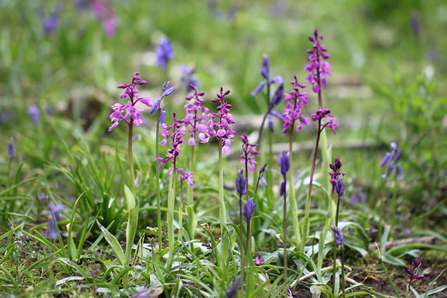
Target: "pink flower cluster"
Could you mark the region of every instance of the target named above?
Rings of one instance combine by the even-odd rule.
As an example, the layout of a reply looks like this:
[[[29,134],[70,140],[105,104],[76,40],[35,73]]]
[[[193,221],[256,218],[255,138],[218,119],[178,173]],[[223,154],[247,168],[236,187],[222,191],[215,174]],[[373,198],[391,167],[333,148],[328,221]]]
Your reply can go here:
[[[184,120],[185,126],[189,126],[191,129],[185,131],[190,132],[190,138],[187,143],[192,146],[196,145],[195,138],[196,131],[201,127],[206,132],[206,124],[204,124],[208,118],[207,117],[207,112],[209,112],[209,109],[201,105],[205,101],[199,97],[204,96],[203,92],[198,93],[197,88],[191,84],[190,88],[195,91],[193,95],[185,97],[186,100],[191,101],[194,97],[194,103],[189,103],[184,105],[184,109],[186,110],[186,116]]]
[[[312,116],[312,120],[315,121],[319,121],[320,124],[322,122],[320,121],[326,117],[328,117],[333,118],[334,116],[329,114],[331,113],[330,109],[322,109],[320,106],[314,115],[313,113]],[[334,135],[336,135],[336,131],[335,128],[339,126],[339,123],[333,123],[333,119],[330,119],[330,121],[324,124],[321,124],[321,131],[326,127],[331,127],[333,130]]]
[[[165,158],[154,158],[161,163],[158,168],[159,170],[163,164],[169,161],[172,161],[174,165],[174,170],[176,167],[176,158],[179,156],[181,148],[180,146],[183,142],[183,135],[185,135],[185,129],[183,125],[183,120],[176,119],[176,112],[173,113],[174,123],[169,126],[164,123],[163,128],[161,134],[164,138],[160,143],[160,145],[164,145],[167,143],[167,139],[171,139],[171,143],[172,147],[168,151]],[[173,132],[169,133],[170,129]]]
[[[319,43],[323,39],[323,35],[319,36],[318,33],[317,28],[314,33],[314,37],[309,36],[309,40],[314,43],[312,49],[307,50],[307,53],[311,54],[307,60],[311,63],[305,65],[303,71],[309,72],[306,78],[312,86],[312,91],[317,94],[320,90],[322,85],[324,86],[326,83],[326,75],[331,75],[329,71],[332,68],[329,62],[322,60],[331,57],[326,53],[327,49]]]
[[[129,97],[130,100],[124,105],[117,103],[112,106],[112,108],[114,111],[110,116],[111,121],[113,122],[112,126],[108,130],[109,132],[114,128],[118,126],[120,122],[124,121],[129,125],[139,125],[143,122],[140,118],[142,109],[136,105],[138,101],[144,104],[149,107],[152,107],[152,103],[150,98],[146,97],[139,97],[138,93],[139,91],[135,86],[146,84],[147,82],[139,77],[138,78],[139,72],[133,73],[132,83],[128,84],[121,84],[116,87],[118,88],[127,89],[122,93],[120,95],[120,99],[125,99],[123,98]]]
[[[248,168],[252,173],[257,163],[255,160],[252,160],[253,156],[258,154],[261,153],[257,151],[252,148],[259,145],[257,144],[251,144],[248,139],[248,138],[245,133],[241,136],[243,143],[242,147],[243,153],[240,157],[241,163],[244,164],[248,164]]]
[[[236,122],[232,119],[232,115],[228,112],[230,112],[231,105],[226,102],[225,97],[231,92],[228,89],[224,94],[221,86],[220,93],[221,94],[217,94],[217,99],[211,99],[211,101],[217,103],[221,103],[216,109],[219,111],[216,113],[210,113],[206,116],[210,120],[203,119],[201,123],[198,128],[200,132],[199,137],[201,139],[201,143],[207,143],[210,139],[214,137],[223,143],[222,149],[222,153],[229,154],[229,149],[233,140],[235,132],[232,128],[232,124]],[[213,122],[215,118],[218,122]]]
[[[307,126],[307,121],[308,117],[303,117],[302,114],[301,109],[303,106],[308,104],[307,97],[307,92],[300,93],[299,88],[305,88],[305,85],[299,85],[296,75],[294,75],[295,80],[290,83],[294,85],[294,89],[288,95],[286,92],[284,101],[287,102],[287,106],[284,109],[285,112],[282,115],[284,119],[283,129],[282,134],[285,135],[288,127],[292,128],[294,125],[296,120],[300,120],[299,121],[296,127],[296,131],[300,131],[303,123]]]

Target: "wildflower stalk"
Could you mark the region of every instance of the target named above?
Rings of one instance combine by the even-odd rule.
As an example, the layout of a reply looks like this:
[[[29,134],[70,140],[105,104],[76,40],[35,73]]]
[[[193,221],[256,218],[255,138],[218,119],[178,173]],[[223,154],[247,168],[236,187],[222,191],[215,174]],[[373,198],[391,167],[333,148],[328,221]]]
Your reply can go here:
[[[159,249],[161,252],[162,248],[162,236],[161,215],[161,209],[160,188],[160,171],[157,166],[156,169],[156,179],[157,201],[157,219],[158,231]],[[156,134],[156,158],[159,158],[159,131],[160,113],[161,113],[160,109],[157,109],[157,113]],[[161,101],[160,104],[161,106]]]
[[[227,220],[225,203],[223,189],[223,168],[222,147],[222,139],[219,139],[219,183],[218,181],[219,187],[219,218],[222,224],[221,223],[221,228],[222,234],[224,229],[223,224],[226,224]]]
[[[328,209],[327,213],[326,220],[324,227],[320,235],[319,246],[319,252],[323,252],[324,250],[325,240],[328,232],[331,226],[333,214],[332,213],[333,210],[332,205],[333,195],[334,191],[334,187],[332,187],[332,189],[330,199],[330,204],[328,205]],[[319,253],[318,255],[317,266],[319,272],[321,273],[322,264],[323,260],[323,253]],[[335,283],[335,278],[334,280],[335,274],[335,270],[334,272],[333,279],[333,283]],[[334,259],[334,265],[335,263],[335,257]]]
[[[312,161],[312,165],[311,169],[309,186],[308,191],[305,208],[305,215],[303,225],[303,236],[302,241],[300,247],[300,252],[304,251],[304,248],[308,237],[310,224],[309,214],[310,212],[310,206],[312,189],[314,172],[315,172],[315,167],[321,132],[322,131],[321,126],[321,119],[318,119],[318,130],[316,144],[314,153]]]
[[[174,219],[175,195],[176,177],[175,158],[174,160],[174,169],[169,181],[169,185],[168,206],[167,218],[168,224],[168,241],[169,247],[168,264],[167,268],[171,268],[174,257],[174,250],[175,246],[174,242],[174,228],[173,223]]]
[[[283,219],[284,247],[284,282],[286,283],[288,282],[287,275],[288,275],[287,268],[287,211],[286,207],[287,199],[286,201],[287,196],[286,194],[287,186],[287,182],[286,184],[287,179],[284,179],[284,196],[283,215]]]
[[[239,202],[240,218],[239,216],[240,222],[240,231],[241,235],[240,248],[241,268],[241,283],[243,284],[245,276],[245,263],[244,244],[243,246],[244,240],[244,234],[245,234],[243,222],[243,218],[242,199],[242,195],[239,195]],[[245,237],[248,241],[248,235],[247,233],[247,237]],[[248,224],[247,226],[247,231],[248,229]]]
[[[183,179],[181,179],[180,183],[179,200],[179,223],[178,240],[181,241],[182,241],[182,235],[183,231],[182,227],[183,213],[183,200],[182,195],[183,183]]]
[[[194,202],[193,193],[193,186],[188,186],[187,193],[187,204],[193,209]],[[194,172],[194,161],[195,145],[191,146],[190,166],[190,171],[193,172]],[[193,237],[193,235],[190,236]]]
[[[294,229],[295,237],[297,242],[297,246],[300,244],[301,240],[300,229],[298,219],[298,208],[295,196],[295,193],[293,177],[293,172],[291,172],[289,176],[290,181],[290,185],[289,196],[290,206],[292,210],[292,220]],[[290,163],[292,170],[293,168],[293,154],[292,152],[293,142],[294,124],[293,122],[290,131],[289,147],[290,157]]]

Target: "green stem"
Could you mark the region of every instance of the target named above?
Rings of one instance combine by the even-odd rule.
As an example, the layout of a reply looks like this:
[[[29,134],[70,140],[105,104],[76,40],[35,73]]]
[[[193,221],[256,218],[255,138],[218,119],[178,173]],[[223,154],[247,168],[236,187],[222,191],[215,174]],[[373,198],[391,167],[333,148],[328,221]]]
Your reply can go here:
[[[240,240],[240,244],[241,268],[241,282],[242,286],[244,284],[245,270],[245,264],[244,245],[244,234],[243,216],[242,201],[242,197],[240,194],[239,199],[239,204],[240,210],[239,214],[241,239]],[[248,225],[247,228],[248,230]]]
[[[130,187],[134,198],[136,198],[135,189],[134,185],[135,181],[134,173],[133,158],[132,146],[133,142],[132,143],[133,133],[133,118],[130,119],[130,120],[128,136],[128,159],[130,171]],[[130,256],[132,248],[133,243],[133,239],[132,238],[132,243],[126,243],[125,260],[125,266],[126,268],[129,264]],[[123,277],[123,285],[126,289],[128,286],[128,274],[126,273]],[[130,210],[127,211],[130,213]],[[129,221],[128,224],[130,224]]]
[[[187,204],[193,209],[194,202],[193,195],[193,186],[188,186],[187,195]],[[191,150],[190,165],[190,171],[193,172],[194,172],[194,160],[195,146],[191,146]],[[190,236],[193,237],[193,235]]]
[[[332,201],[334,190],[334,186],[332,186],[332,189],[328,206],[328,208],[325,225],[320,235],[319,246],[319,252],[323,252],[324,250],[324,246],[326,237],[331,225],[333,214],[332,216],[333,210],[332,205]],[[318,271],[321,273],[322,264],[323,260],[323,253],[319,253],[318,255],[317,264]],[[333,278],[333,283],[335,283],[334,279]]]
[[[156,170],[156,180],[157,202],[157,217],[158,233],[159,249],[161,252],[162,248],[162,236],[161,215],[161,209],[160,188],[160,172],[157,165]],[[157,111],[156,133],[156,158],[160,157],[159,156],[159,130],[160,112],[160,108],[158,108]],[[161,101],[160,104],[161,106]]]
[[[344,266],[344,245],[342,245],[342,286],[343,298],[345,298],[345,283]]]
[[[169,251],[168,264],[167,269],[171,268],[174,257],[175,240],[174,237],[174,227],[173,223],[174,219],[175,197],[176,173],[175,168],[175,161],[174,163],[174,170],[170,178],[169,184],[168,209],[167,217],[168,223],[168,237]]]
[[[183,204],[182,193],[183,185],[183,181],[182,178],[180,184],[179,201],[179,223],[178,240],[181,241],[182,241],[182,236],[183,230],[182,230],[183,212]]]
[[[318,122],[318,131],[315,149],[313,157],[311,171],[310,175],[310,179],[308,191],[305,208],[305,216],[303,226],[303,236],[302,241],[300,247],[300,251],[303,252],[308,236],[310,224],[309,215],[310,211],[311,195],[312,191],[313,179],[314,174],[317,155],[320,137],[321,131],[321,119],[319,119]]]
[[[289,176],[290,184],[289,196],[290,206],[292,210],[292,219],[297,246],[297,247],[300,245],[301,239],[299,223],[298,218],[298,208],[295,196],[294,182],[293,177],[293,155],[292,151],[293,143],[294,123],[292,123],[292,125],[290,129],[289,150],[290,154],[290,172]]]
[[[287,199],[287,191],[286,193],[287,187],[287,179],[284,175],[284,197],[283,216],[283,230],[284,236],[283,234],[284,242],[284,281],[286,284],[288,280],[287,277],[287,211],[286,207]]]
[[[387,173],[381,188],[380,188],[382,192],[381,201],[381,209],[379,223],[379,242],[381,248],[382,246],[382,222],[384,215],[384,203],[385,189],[386,183],[388,179],[389,175],[389,167],[387,170]]]
[[[219,140],[219,218],[222,224],[221,229],[222,234],[224,229],[223,224],[226,224],[227,221],[225,203],[223,189],[223,168],[222,147],[222,140]]]
[[[335,239],[334,237],[334,241],[333,260],[333,294],[335,295],[334,291],[335,287],[335,280],[336,264],[336,260],[337,242],[336,244]],[[337,208],[336,207],[335,222],[335,226],[339,227],[338,226],[339,210],[340,201],[340,197],[338,197]],[[342,267],[342,274],[343,272],[343,265]],[[344,255],[344,249],[342,252],[343,252]],[[342,262],[344,261],[343,259]]]

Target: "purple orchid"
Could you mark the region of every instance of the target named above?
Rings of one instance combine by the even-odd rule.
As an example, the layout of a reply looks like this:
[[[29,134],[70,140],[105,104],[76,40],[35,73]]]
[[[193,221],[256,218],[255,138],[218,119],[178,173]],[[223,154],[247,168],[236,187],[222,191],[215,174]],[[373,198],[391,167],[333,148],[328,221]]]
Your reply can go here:
[[[183,125],[183,120],[176,118],[176,114],[174,111],[173,116],[174,123],[169,126],[164,123],[163,128],[161,135],[165,138],[158,144],[163,145],[167,144],[167,139],[171,139],[172,148],[168,150],[168,153],[165,158],[154,158],[161,163],[158,167],[159,170],[163,164],[169,161],[173,161],[174,167],[170,169],[175,171],[176,167],[175,162],[176,158],[180,155],[180,149],[181,151],[180,145],[183,144],[183,135],[185,135],[185,129]],[[169,133],[170,130],[173,133]]]
[[[253,172],[257,163],[257,162],[253,159],[254,155],[261,153],[253,149],[255,147],[259,145],[257,144],[251,144],[248,139],[248,138],[245,133],[241,136],[241,138],[243,143],[242,148],[243,153],[240,157],[241,163],[247,165],[249,170]]]
[[[329,114],[331,113],[330,109],[322,109],[320,106],[314,115],[313,113],[312,116],[312,120],[314,121],[318,121],[321,125],[320,131],[327,127],[331,127],[333,131],[334,135],[336,135],[336,131],[335,128],[339,126],[339,123],[333,123],[333,119],[330,119],[330,121],[324,124],[321,124],[321,122],[325,117],[329,117],[331,118],[335,116]]]
[[[297,131],[300,131],[302,127],[302,124],[307,125],[307,121],[308,117],[303,117],[302,114],[301,109],[303,106],[308,104],[306,92],[300,93],[299,89],[307,87],[304,85],[299,85],[296,75],[294,75],[295,80],[290,83],[294,85],[294,89],[288,94],[286,92],[284,101],[287,102],[287,107],[283,109],[286,111],[282,114],[284,121],[282,134],[285,135],[287,131],[287,128],[293,129],[295,124],[296,120],[299,120],[296,127]]]
[[[139,77],[138,78],[139,72],[133,73],[132,83],[126,84],[120,84],[117,88],[125,89],[125,91],[120,94],[120,99],[125,99],[123,98],[129,97],[130,100],[124,105],[117,103],[112,106],[112,108],[114,111],[110,116],[111,121],[113,122],[112,126],[108,130],[109,132],[114,128],[118,126],[120,122],[125,121],[129,126],[134,124],[138,126],[143,122],[140,118],[142,109],[136,105],[139,101],[149,107],[152,107],[151,99],[147,97],[139,97],[138,93],[139,91],[136,86],[148,83]]]
[[[323,38],[323,35],[319,36],[317,28],[314,32],[314,37],[309,36],[309,40],[314,43],[312,49],[307,50],[307,53],[311,54],[307,60],[309,61],[309,64],[306,64],[303,70],[304,71],[309,73],[306,78],[312,86],[312,91],[315,93],[319,93],[321,89],[326,83],[326,75],[331,75],[329,71],[332,68],[329,62],[323,60],[327,60],[330,56],[326,53],[327,49],[320,43]]]
[[[340,160],[340,158],[336,158],[334,164],[331,164],[329,165],[330,169],[334,172],[329,172],[330,177],[331,175],[331,179],[330,181],[334,187],[335,188],[338,177],[346,175],[346,173],[339,172],[341,171],[342,164]],[[334,192],[335,190],[334,188]]]
[[[186,110],[186,116],[184,120],[185,126],[190,126],[188,127],[192,128],[185,131],[190,133],[190,138],[187,143],[192,146],[196,145],[195,137],[198,130],[205,131],[208,129],[206,124],[208,120],[207,114],[210,110],[202,105],[204,100],[199,97],[204,96],[205,93],[202,92],[198,93],[196,86],[191,84],[190,86],[193,91],[194,89],[194,95],[185,97],[186,100],[190,101],[194,98],[194,102],[190,103],[184,105],[184,109]]]
[[[413,259],[411,268],[407,266],[404,266],[404,267],[409,275],[410,275],[410,280],[416,279],[416,280],[424,278],[424,276],[422,275],[418,275],[418,273],[417,272],[421,265],[420,260],[420,258],[418,258],[414,260]],[[411,285],[411,280],[409,284]]]
[[[217,99],[211,99],[212,102],[221,104],[216,108],[219,111],[216,113],[210,113],[206,116],[209,118],[205,125],[199,125],[199,131],[201,131],[199,138],[201,139],[201,143],[207,143],[210,139],[214,137],[221,141],[222,145],[221,151],[225,154],[229,154],[231,145],[231,143],[233,140],[235,132],[232,128],[232,126],[235,122],[232,118],[232,114],[230,114],[230,110],[231,106],[226,100],[225,102],[225,97],[231,92],[228,89],[224,94],[223,87],[220,88],[220,94],[217,94]],[[217,123],[212,121],[217,118]]]
[[[262,257],[260,252],[257,257],[254,260],[255,265],[257,266],[261,266],[262,264],[265,260]]]

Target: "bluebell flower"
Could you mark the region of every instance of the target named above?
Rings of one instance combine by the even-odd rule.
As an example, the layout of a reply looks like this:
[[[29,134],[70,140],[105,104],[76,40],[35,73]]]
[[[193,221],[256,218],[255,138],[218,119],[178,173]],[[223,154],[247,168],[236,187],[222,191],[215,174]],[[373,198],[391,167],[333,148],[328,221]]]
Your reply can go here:
[[[401,154],[401,150],[397,148],[397,147],[396,143],[392,142],[390,145],[391,149],[391,151],[386,153],[382,161],[381,166],[382,167],[383,167],[387,164],[389,164],[388,168],[387,173],[382,175],[382,178],[386,178],[390,176],[393,170],[396,169],[396,174],[398,179],[402,179],[402,169],[400,165],[396,165],[396,163],[400,158]]]
[[[267,164],[266,162],[260,169],[259,174],[259,180],[263,185],[267,187],[268,185],[266,179],[264,177],[265,171]]]
[[[331,227],[333,231],[333,235],[335,242],[339,245],[343,246],[343,235],[341,231],[337,226],[333,225],[331,225]]]
[[[245,177],[243,173],[243,170],[239,170],[238,172],[238,176],[236,178],[236,189],[239,195],[241,196],[245,194],[248,181],[248,178]]]
[[[198,88],[201,84],[201,82],[193,77],[196,72],[196,68],[190,68],[186,65],[181,65],[182,76],[181,77],[181,86],[187,89],[187,93],[188,93],[193,90],[191,86],[192,85]]]
[[[279,155],[279,163],[281,171],[281,174],[285,177],[287,173],[290,168],[290,152],[286,151],[282,151]]]
[[[253,216],[254,211],[257,204],[254,204],[253,198],[252,198],[247,201],[243,208],[243,213],[246,221],[248,224]]]
[[[234,280],[232,284],[227,291],[227,298],[236,298],[238,290],[239,290],[239,285],[242,279],[238,278]]]
[[[56,205],[52,202],[50,202],[47,207],[51,212],[53,212],[55,217],[57,221],[61,221],[60,212],[65,209],[65,206],[62,204],[58,204]]]
[[[33,123],[34,126],[37,126],[40,118],[40,109],[36,106],[30,106],[28,109],[28,114],[31,116]]]
[[[278,83],[283,83],[283,78],[279,75],[270,79],[270,62],[268,57],[267,54],[264,54],[263,57],[261,64],[261,68],[259,71],[263,77],[265,79],[263,80],[262,80],[251,94],[254,98],[267,84]]]
[[[339,175],[335,187],[335,189],[337,193],[339,198],[341,198],[343,196],[345,187],[343,177],[342,175]]]
[[[156,56],[155,63],[161,67],[163,68],[167,68],[169,60],[173,59],[175,56],[173,49],[173,45],[169,39],[170,38],[164,37],[161,41],[157,48],[156,52]]]
[[[8,143],[8,151],[10,163],[13,160],[15,151],[14,140],[14,139],[11,135],[10,141]]]

